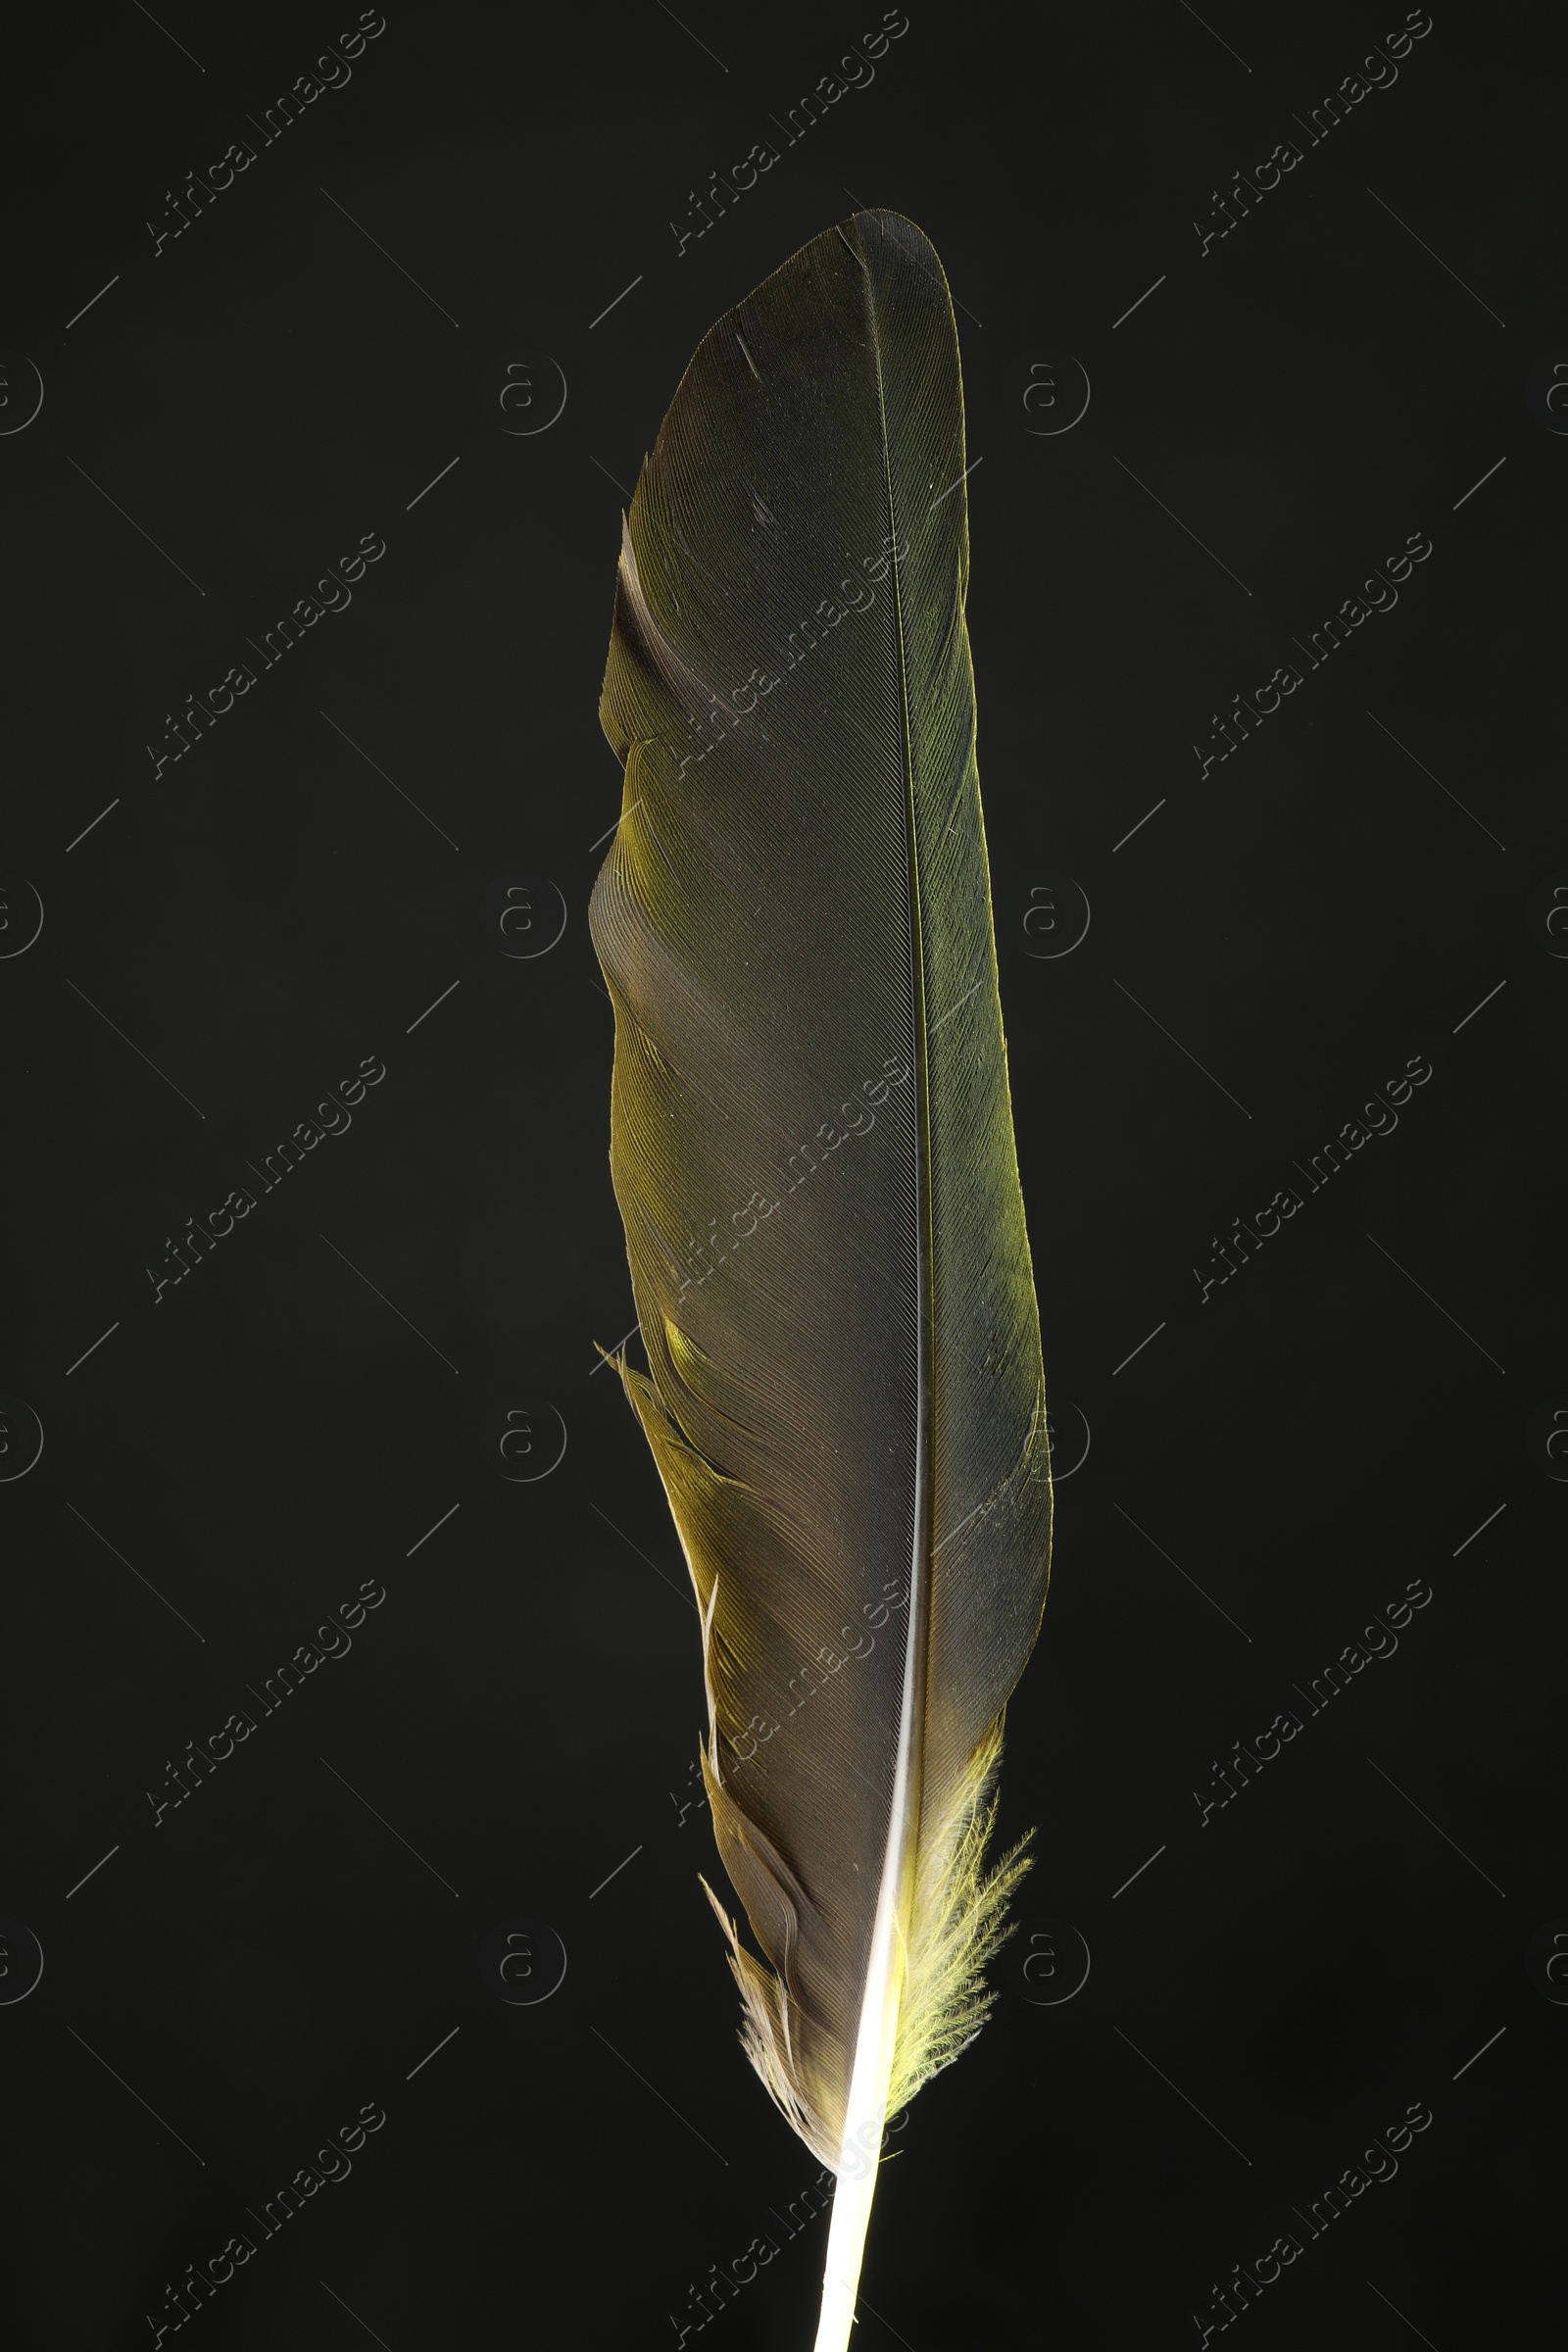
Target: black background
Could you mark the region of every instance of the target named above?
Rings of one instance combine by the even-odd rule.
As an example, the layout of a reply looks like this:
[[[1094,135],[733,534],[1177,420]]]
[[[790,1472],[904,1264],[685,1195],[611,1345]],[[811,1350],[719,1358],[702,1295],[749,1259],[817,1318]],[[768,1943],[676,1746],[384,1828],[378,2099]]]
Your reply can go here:
[[[623,500],[701,333],[803,242],[863,202],[905,211],[932,237],[961,307],[980,755],[1016,1120],[1060,1476],[1052,1600],[1010,1717],[1001,1834],[1038,1833],[993,2022],[911,2109],[871,2224],[859,2342],[927,2351],[1195,2343],[1214,2286],[1294,2230],[1303,2253],[1236,2324],[1256,2346],[1543,2343],[1567,2015],[1531,1984],[1525,1944],[1564,1915],[1558,1777],[1563,1491],[1526,1424],[1568,1391],[1561,1324],[1562,951],[1560,531],[1568,452],[1526,381],[1568,356],[1550,223],[1561,217],[1560,110],[1522,12],[1440,11],[1385,87],[1314,145],[1304,121],[1403,13],[928,10],[792,145],[780,122],[879,13],[712,11],[393,9],[341,86],[267,145],[258,120],[354,15],[55,13],[12,104],[5,490],[13,697],[4,1031],[13,1142],[5,1391],[6,1916],[41,1940],[43,1980],[1,2016],[18,2345],[148,2344],[172,2282],[246,2231],[258,2252],[188,2325],[213,2347],[694,2342],[702,2283],[770,2233],[777,2257],[706,2300],[714,2347],[809,2343],[826,2223],[788,2236],[780,2216],[817,2177],[745,2067],[721,1941],[696,1880],[714,1860],[693,1768],[705,1709],[681,1551],[641,1432],[597,1356],[633,1319],[607,1156],[612,1026],[584,918],[621,779],[596,723]],[[367,1055],[387,1066],[353,1120],[155,1302],[169,1239],[208,1212]],[[369,532],[387,544],[352,593],[175,762],[168,725]],[[480,1980],[481,1938],[529,1918],[564,1939],[567,1977],[544,2005],[504,2006]],[[1415,2101],[1434,2122],[1319,2239],[1292,2219]],[[387,1596],[274,1718],[245,1697],[368,1579]],[[272,2239],[245,2220],[369,2101],[386,2123]],[[1294,1696],[1416,1578],[1433,1598],[1319,1716]],[[1416,1055],[1433,1075],[1319,1194],[1295,1172]],[[1434,552],[1319,669],[1296,649],[1415,532]],[[1070,2001],[1025,1999],[1017,1960],[1050,1921],[1076,1927],[1094,1964]],[[1215,1763],[1294,1705],[1303,1730],[1226,1809],[1200,1817]],[[167,1763],[249,1706],[257,1732],[155,1827]],[[1293,660],[1301,687],[1206,774],[1217,716]],[[690,195],[770,137],[779,162],[699,239]],[[1303,160],[1222,240],[1214,196],[1293,137]],[[1292,1183],[1303,1207],[1221,1287],[1215,1245]],[[175,236],[170,198],[244,137],[257,160]],[[505,956],[496,893],[527,874],[552,948]],[[527,1407],[537,1452],[547,1478],[505,1483],[494,1416]]]

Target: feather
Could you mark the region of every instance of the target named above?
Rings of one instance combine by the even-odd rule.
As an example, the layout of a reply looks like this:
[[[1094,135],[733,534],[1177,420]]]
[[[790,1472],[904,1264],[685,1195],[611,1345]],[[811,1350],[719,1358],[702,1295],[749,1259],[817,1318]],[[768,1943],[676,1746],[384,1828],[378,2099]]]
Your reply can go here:
[[[614,1359],[658,1463],[700,1607],[708,1720],[702,1761],[717,1847],[759,1951],[708,1887],[730,1946],[748,2055],[788,2121],[837,2180],[817,2352],[847,2345],[885,2119],[972,2039],[990,2001],[981,1975],[1024,1858],[985,1868],[1004,1709],[1037,1639],[1049,1573],[1051,1491],[1038,1316],[1012,1127],[974,741],[962,392],[952,302],[933,247],[906,219],[870,210],[814,238],[706,335],[686,370],[625,516],[601,722],[624,768],[623,813],[591,898],[590,926],[615,1013],[611,1159],[649,1374]]]

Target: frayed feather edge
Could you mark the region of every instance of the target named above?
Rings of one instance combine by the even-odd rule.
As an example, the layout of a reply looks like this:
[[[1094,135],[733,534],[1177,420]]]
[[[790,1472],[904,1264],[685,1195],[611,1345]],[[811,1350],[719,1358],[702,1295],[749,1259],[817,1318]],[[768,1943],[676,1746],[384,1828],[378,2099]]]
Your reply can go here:
[[[982,1869],[998,1807],[994,1785],[1001,1757],[1003,1726],[1000,1716],[973,1756],[942,1819],[929,1829],[922,1823],[919,1868],[886,2112],[897,2113],[938,2073],[954,2062],[975,2039],[997,1995],[984,1984],[984,1968],[1013,1928],[1004,1917],[1008,1897],[1033,1863],[1022,1852],[1033,1833],[1027,1833],[988,1874]],[[704,1879],[702,1884],[730,1947],[730,1966],[745,2005],[740,2037],[748,2058],[787,2122],[828,2171],[838,2170],[842,2141],[805,2084],[786,2012],[788,1996],[775,1974],[741,1945],[735,1924]]]

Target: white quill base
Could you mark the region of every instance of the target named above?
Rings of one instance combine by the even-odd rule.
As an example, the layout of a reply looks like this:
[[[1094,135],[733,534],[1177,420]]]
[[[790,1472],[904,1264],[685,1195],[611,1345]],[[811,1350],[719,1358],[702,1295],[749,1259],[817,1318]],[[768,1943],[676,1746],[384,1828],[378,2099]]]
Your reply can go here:
[[[840,2177],[835,2193],[823,2283],[824,2289],[814,2352],[848,2352],[854,2322],[859,2273],[876,2180],[876,2166],[874,2158],[859,2179]]]
[[[866,1987],[854,2059],[824,2273],[824,2292],[814,2352],[848,2352],[864,2245],[876,2186],[906,1961],[901,1898],[909,1851],[908,1694],[913,1669],[906,1662],[905,1719],[895,1782],[893,1823],[868,1959]]]

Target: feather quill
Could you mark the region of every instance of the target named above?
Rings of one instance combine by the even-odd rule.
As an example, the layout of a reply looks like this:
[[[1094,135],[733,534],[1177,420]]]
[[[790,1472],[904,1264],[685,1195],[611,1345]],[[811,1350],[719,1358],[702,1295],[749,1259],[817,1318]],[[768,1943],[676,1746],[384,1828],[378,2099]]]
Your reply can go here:
[[[749,2057],[789,2123],[837,2179],[816,2352],[847,2346],[885,2120],[972,2039],[990,2000],[981,1976],[1026,1858],[985,1868],[1004,1709],[1036,1642],[1048,1584],[1052,1502],[1038,1314],[1015,1152],[975,753],[962,395],[956,325],[941,263],[921,231],[897,214],[867,210],[816,237],[709,331],[686,369],[625,518],[601,720],[624,769],[623,814],[592,895],[591,932],[615,1010],[611,1159],[649,1374],[615,1359],[663,1481],[700,1608],[708,1723],[701,1758],[718,1849],[758,1948],[708,1887],[730,1947]]]

